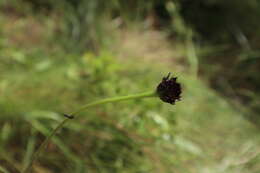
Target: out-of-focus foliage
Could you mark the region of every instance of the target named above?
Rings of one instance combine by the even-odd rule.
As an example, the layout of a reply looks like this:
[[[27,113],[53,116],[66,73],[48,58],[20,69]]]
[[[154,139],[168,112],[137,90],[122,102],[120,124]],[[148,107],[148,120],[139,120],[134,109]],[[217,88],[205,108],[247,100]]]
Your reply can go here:
[[[238,104],[243,104],[256,113],[256,116],[250,113],[249,118],[250,119],[257,124],[259,123],[259,111],[258,107],[259,89],[260,82],[257,77],[260,72],[260,63],[259,59],[260,55],[259,50],[260,49],[259,45],[260,25],[258,21],[260,14],[260,1],[255,0],[243,1],[238,1],[234,0],[228,1],[216,1],[204,0],[194,1],[184,0],[179,2],[182,8],[181,8],[180,13],[186,23],[192,27],[195,31],[194,40],[198,43],[197,48],[198,52],[209,49],[210,50],[213,44],[216,46],[223,46],[224,49],[209,51],[201,55],[199,58],[201,65],[201,73],[210,78],[212,86],[230,98],[236,97]]]
[[[71,112],[86,103],[105,97],[130,94],[154,89],[164,75],[171,71],[178,76],[183,88],[183,100],[174,106],[165,104],[158,99],[146,99],[105,105],[87,110],[77,119],[73,120],[55,136],[46,151],[34,165],[35,172],[71,172],[75,173],[90,172],[132,172],[197,172],[258,173],[260,169],[259,129],[255,128],[243,118],[250,118],[257,125],[259,106],[259,50],[258,39],[259,29],[258,25],[259,1],[215,1],[197,0],[153,1],[137,0],[126,1],[114,0],[109,1],[101,0],[1,0],[0,5],[0,172],[14,172],[27,166],[34,151],[55,126],[64,118],[61,113]],[[215,90],[210,89],[206,83],[210,84]],[[222,96],[228,99],[228,103]]]
[[[247,37],[254,37],[255,34],[259,34],[259,24],[258,20],[260,5],[259,1],[255,0],[242,1],[232,0],[228,1],[220,0],[200,0],[196,1],[188,0],[178,0],[182,7],[180,12],[186,22],[192,26],[203,38],[209,40],[224,41],[240,39],[240,34],[246,34]]]

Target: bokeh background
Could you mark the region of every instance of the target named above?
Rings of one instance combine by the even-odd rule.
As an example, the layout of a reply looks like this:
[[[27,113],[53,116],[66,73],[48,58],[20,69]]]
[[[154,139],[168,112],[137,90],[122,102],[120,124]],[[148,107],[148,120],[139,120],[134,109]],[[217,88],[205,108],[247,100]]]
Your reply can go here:
[[[89,102],[108,97],[132,94],[155,89],[162,78],[170,71],[177,77],[183,88],[182,101],[173,106],[162,102],[158,99],[135,100],[99,106],[82,112],[80,117],[67,124],[53,139],[44,153],[32,167],[35,173],[191,173],[260,173],[260,167],[260,49],[260,0],[239,1],[231,0],[114,0],[0,0],[0,173],[17,173],[28,165],[33,153],[56,125],[64,118],[60,113],[68,113]]]

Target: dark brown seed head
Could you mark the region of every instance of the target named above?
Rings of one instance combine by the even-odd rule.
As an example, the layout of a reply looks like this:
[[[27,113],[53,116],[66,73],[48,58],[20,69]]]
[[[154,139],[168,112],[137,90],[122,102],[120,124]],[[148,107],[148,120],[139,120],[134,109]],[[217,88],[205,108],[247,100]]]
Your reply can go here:
[[[181,97],[181,87],[180,83],[177,83],[177,77],[174,77],[170,78],[170,74],[169,72],[168,76],[163,78],[161,82],[157,87],[157,93],[161,100],[168,103],[173,104],[175,104],[175,101],[179,101]]]

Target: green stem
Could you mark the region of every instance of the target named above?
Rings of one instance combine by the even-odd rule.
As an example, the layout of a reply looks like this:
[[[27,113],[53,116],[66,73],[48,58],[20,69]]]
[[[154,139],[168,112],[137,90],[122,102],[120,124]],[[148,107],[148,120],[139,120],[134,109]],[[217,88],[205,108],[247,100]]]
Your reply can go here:
[[[77,114],[87,109],[88,108],[103,104],[109,103],[122,101],[127,100],[145,98],[150,97],[154,97],[156,96],[156,92],[152,91],[149,92],[132,95],[125,96],[121,96],[109,98],[104,99],[90,103],[87,104],[83,106],[77,110],[69,114],[69,116],[73,116],[74,118],[78,115]],[[35,152],[32,157],[29,164],[28,165],[22,172],[25,173],[29,173],[30,170],[34,162],[39,156],[39,155],[47,146],[52,137],[71,119],[67,118],[58,124],[58,125],[51,133],[43,142],[40,146]]]
[[[142,93],[133,95],[123,96],[108,98],[93,102],[85,105],[68,115],[71,115],[75,117],[76,115],[77,114],[82,111],[90,107],[96,106],[97,105],[109,103],[122,101],[127,100],[136,99],[140,98],[151,97],[156,96],[155,92],[145,92],[147,93]]]

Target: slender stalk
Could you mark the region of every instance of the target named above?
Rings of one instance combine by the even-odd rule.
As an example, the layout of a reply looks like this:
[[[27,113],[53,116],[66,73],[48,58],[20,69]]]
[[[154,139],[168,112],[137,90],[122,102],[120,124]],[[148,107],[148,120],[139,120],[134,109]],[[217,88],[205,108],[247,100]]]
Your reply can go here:
[[[68,115],[77,116],[75,115],[82,111],[90,107],[96,106],[97,105],[109,103],[122,101],[127,100],[143,98],[148,97],[152,97],[156,96],[156,94],[154,91],[150,92],[149,92],[137,94],[133,95],[123,96],[108,98],[93,102],[85,105]]]
[[[87,109],[88,108],[103,104],[109,103],[122,101],[127,100],[145,98],[150,97],[154,97],[157,95],[156,92],[152,91],[149,92],[132,95],[125,96],[121,96],[109,98],[107,98],[90,103],[87,104],[83,106],[77,110],[69,114],[70,117],[74,117],[74,118],[78,116],[78,112],[79,113]],[[47,146],[51,139],[67,122],[73,118],[66,118],[57,125],[57,126],[51,133],[43,142],[40,146],[35,152],[32,157],[29,164],[28,165],[22,172],[23,173],[29,173],[34,162],[35,161],[36,161],[40,154]]]

